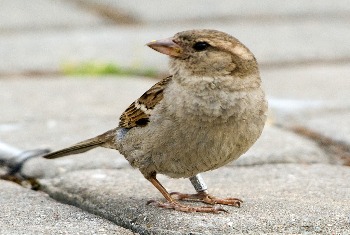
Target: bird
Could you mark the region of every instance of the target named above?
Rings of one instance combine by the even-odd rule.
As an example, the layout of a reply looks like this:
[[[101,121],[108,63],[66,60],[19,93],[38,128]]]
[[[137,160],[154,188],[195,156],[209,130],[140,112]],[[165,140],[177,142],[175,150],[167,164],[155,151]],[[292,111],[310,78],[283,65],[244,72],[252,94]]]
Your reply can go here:
[[[243,200],[234,197],[220,198],[210,194],[201,173],[219,168],[237,159],[249,149],[261,135],[265,124],[268,106],[262,86],[257,60],[251,51],[236,38],[224,32],[211,29],[194,29],[180,32],[169,38],[152,41],[145,45],[169,57],[169,76],[158,82],[154,85],[135,101],[121,114],[118,126],[102,134],[78,143],[70,147],[43,155],[46,160],[85,152],[98,147],[110,148],[119,151],[133,167],[138,169],[143,175],[164,197],[166,201],[152,200],[146,202],[161,208],[165,208],[183,212],[199,212],[212,213],[227,212],[221,205],[240,207]],[[197,193],[191,194],[175,192],[169,193],[157,179],[157,174],[162,174],[172,178],[189,178]],[[189,205],[182,201],[198,201],[204,203],[200,206]]]

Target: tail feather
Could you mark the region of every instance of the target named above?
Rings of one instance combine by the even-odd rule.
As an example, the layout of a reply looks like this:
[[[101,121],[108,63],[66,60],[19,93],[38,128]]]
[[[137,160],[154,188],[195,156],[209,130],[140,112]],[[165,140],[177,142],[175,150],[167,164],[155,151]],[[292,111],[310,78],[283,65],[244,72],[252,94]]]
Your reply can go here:
[[[53,159],[70,155],[78,154],[83,153],[100,146],[105,146],[111,148],[115,145],[114,142],[116,131],[116,129],[111,129],[113,130],[110,130],[105,133],[95,137],[78,143],[72,146],[53,152],[47,154],[42,157],[48,159]]]

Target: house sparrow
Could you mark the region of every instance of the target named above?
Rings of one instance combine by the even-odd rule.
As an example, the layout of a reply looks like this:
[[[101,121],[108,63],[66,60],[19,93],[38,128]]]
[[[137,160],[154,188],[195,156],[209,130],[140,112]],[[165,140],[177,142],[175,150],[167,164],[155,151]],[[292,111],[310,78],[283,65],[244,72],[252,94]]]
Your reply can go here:
[[[85,152],[99,146],[117,150],[155,186],[165,198],[166,202],[150,201],[158,206],[186,212],[206,212],[217,213],[225,210],[219,207],[211,206],[196,207],[180,203],[179,200],[195,200],[210,204],[225,204],[239,207],[242,200],[235,198],[222,199],[210,195],[204,182],[199,173],[216,169],[238,158],[250,148],[261,134],[266,120],[267,104],[261,84],[257,61],[249,49],[235,38],[225,33],[214,30],[190,30],[177,33],[171,38],[153,41],[147,44],[151,48],[170,57],[170,76],[155,84],[138,99],[129,106],[121,116],[119,126],[99,136],[86,140],[67,148],[45,155],[44,158],[50,159]],[[164,174],[173,178],[179,178],[188,177],[196,190],[196,194],[169,193],[156,178],[156,174]]]

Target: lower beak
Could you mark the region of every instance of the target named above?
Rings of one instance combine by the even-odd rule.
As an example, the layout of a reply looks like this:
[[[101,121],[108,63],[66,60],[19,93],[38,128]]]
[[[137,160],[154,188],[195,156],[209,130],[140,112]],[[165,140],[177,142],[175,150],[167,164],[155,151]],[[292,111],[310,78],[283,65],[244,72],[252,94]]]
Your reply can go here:
[[[146,45],[155,50],[161,53],[171,56],[175,57],[179,57],[181,55],[182,49],[180,46],[173,41],[173,38],[169,38],[165,39],[157,40],[152,41]]]

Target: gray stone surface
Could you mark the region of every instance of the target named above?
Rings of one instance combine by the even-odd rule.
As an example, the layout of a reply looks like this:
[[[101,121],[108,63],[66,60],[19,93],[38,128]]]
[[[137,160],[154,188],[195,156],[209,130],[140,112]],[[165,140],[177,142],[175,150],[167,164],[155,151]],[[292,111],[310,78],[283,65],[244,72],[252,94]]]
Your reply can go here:
[[[144,2],[102,0],[38,1],[0,0],[0,122],[0,140],[23,149],[46,147],[57,149],[96,135],[117,125],[120,113],[156,81],[151,79],[110,77],[92,79],[47,76],[62,70],[63,65],[89,61],[114,63],[135,68],[153,68],[159,71],[167,71],[167,58],[142,45],[151,40],[170,36],[179,31],[196,28],[213,28],[227,32],[237,37],[253,51],[262,67],[262,76],[270,104],[268,124],[256,145],[237,161],[221,169],[203,174],[214,195],[241,197],[245,202],[242,208],[227,208],[230,214],[213,215],[180,213],[144,205],[148,199],[163,200],[159,193],[114,150],[98,149],[82,155],[49,161],[39,158],[27,161],[20,172],[25,175],[39,177],[44,190],[65,204],[58,203],[42,193],[30,191],[8,182],[0,181],[0,234],[127,234],[130,230],[121,229],[117,224],[145,234],[255,234],[350,234],[349,167],[332,164],[336,158],[313,141],[291,132],[288,127],[301,126],[349,146],[349,97],[350,29],[348,25],[350,6],[346,0],[334,2],[298,0],[281,4],[276,0],[259,1],[255,0],[224,0],[219,3],[198,0],[166,2],[155,0]],[[194,192],[188,180],[173,180],[160,175],[159,180],[171,191]],[[105,219],[87,213],[99,214]],[[0,174],[4,174],[5,168],[1,167]],[[84,210],[66,204],[73,204]],[[39,79],[34,74],[42,75]]]
[[[120,227],[109,221],[98,216],[93,215],[78,208],[57,202],[51,198],[46,194],[42,192],[36,192],[22,187],[16,184],[6,181],[0,180],[0,234],[12,235],[25,234],[92,234],[135,234],[128,230]]]
[[[211,193],[220,196],[231,196],[243,199],[244,203],[241,208],[234,208],[225,206],[229,213],[216,214],[183,213],[157,208],[145,203],[150,199],[163,200],[159,192],[136,170],[100,170],[80,171],[67,174],[63,177],[49,180],[42,180],[45,192],[57,200],[74,205],[102,216],[118,224],[144,234],[261,234],[346,234],[350,232],[350,190],[348,180],[350,172],[348,167],[317,164],[313,165],[291,164],[268,165],[247,167],[225,167],[215,171],[204,174]],[[164,177],[158,177],[168,191],[194,192],[188,180],[174,180]]]

